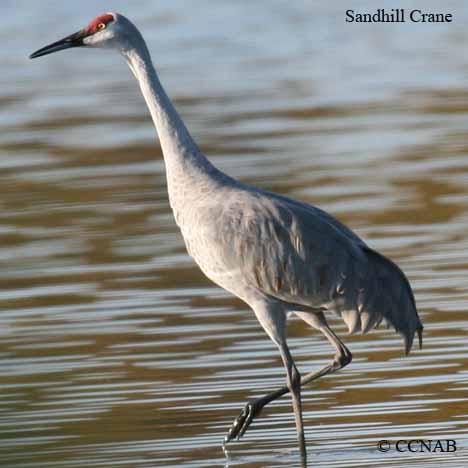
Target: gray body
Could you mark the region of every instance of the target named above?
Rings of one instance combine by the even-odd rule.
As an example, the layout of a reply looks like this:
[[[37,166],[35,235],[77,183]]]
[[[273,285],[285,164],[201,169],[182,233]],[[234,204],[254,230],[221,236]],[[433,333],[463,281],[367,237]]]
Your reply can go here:
[[[191,182],[187,199],[179,200],[180,191],[176,190],[176,196],[170,195],[176,221],[180,228],[188,251],[209,279],[242,299],[255,309],[259,303],[274,304],[285,313],[299,311],[314,314],[325,311],[336,312],[346,321],[350,334],[359,331],[364,334],[384,321],[403,335],[407,353],[411,347],[415,332],[421,327],[416,311],[414,298],[409,283],[402,272],[394,263],[371,249],[347,227],[325,212],[311,205],[241,183],[212,168],[211,177],[198,183]]]
[[[383,321],[395,328],[404,338],[406,353],[410,350],[416,331],[421,345],[422,326],[417,314],[413,294],[405,276],[395,264],[370,248],[353,232],[326,212],[307,204],[240,183],[215,168],[200,151],[163,88],[154,69],[147,47],[137,28],[123,15],[111,13],[96,18],[87,28],[41,49],[32,54],[33,58],[68,48],[81,46],[114,49],[122,54],[137,79],[158,133],[164,157],[170,203],[189,253],[208,278],[240,298],[251,307],[265,330],[278,347],[285,367],[287,385],[247,404],[228,432],[225,442],[241,437],[265,405],[291,391],[301,458],[305,467],[306,453],[300,394],[301,386],[343,367],[351,361],[351,353],[327,324],[326,313],[336,313],[343,318],[351,332],[360,331],[365,333]],[[292,312],[323,334],[335,349],[334,358],[328,365],[301,378],[287,345],[286,332],[286,317]]]

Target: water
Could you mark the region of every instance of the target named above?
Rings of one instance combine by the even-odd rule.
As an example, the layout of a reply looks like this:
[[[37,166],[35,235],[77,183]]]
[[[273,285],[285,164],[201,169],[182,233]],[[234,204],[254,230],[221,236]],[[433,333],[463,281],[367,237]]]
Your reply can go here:
[[[267,408],[241,442],[230,445],[227,459],[220,448],[221,439],[247,400],[283,383],[284,375],[278,354],[245,305],[207,281],[186,254],[168,206],[163,163],[152,125],[134,80],[118,56],[95,51],[69,51],[31,62],[25,57],[36,48],[72,32],[109,7],[85,0],[75,4],[45,0],[39,5],[24,1],[2,3],[0,99],[0,159],[2,195],[0,217],[0,456],[2,468],[146,467],[299,467],[291,404],[286,397]],[[111,7],[133,18],[145,34],[164,84],[203,150],[216,165],[239,179],[319,205],[347,223],[372,245],[399,263],[411,280],[425,327],[425,348],[404,358],[400,337],[384,329],[365,336],[347,336],[340,320],[331,322],[355,355],[350,367],[303,390],[304,414],[311,467],[347,467],[461,467],[468,459],[468,338],[468,188],[468,105],[467,10],[463,1],[424,2],[424,8],[454,13],[455,23],[444,25],[345,25],[343,6],[302,1],[291,2],[271,1],[127,2],[117,0]],[[304,373],[330,360],[333,351],[323,338],[297,321],[290,322],[290,348]],[[376,441],[412,438],[455,439],[457,453],[379,453]],[[361,1],[354,8],[376,8],[372,2]]]

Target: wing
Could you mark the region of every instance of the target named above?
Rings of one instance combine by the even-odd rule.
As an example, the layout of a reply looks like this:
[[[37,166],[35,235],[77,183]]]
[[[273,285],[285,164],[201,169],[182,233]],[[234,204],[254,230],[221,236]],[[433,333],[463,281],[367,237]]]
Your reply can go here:
[[[343,283],[345,276],[352,276],[354,272],[350,271],[353,266],[366,261],[363,251],[364,244],[354,233],[330,216],[314,207],[265,192],[238,192],[230,199],[224,200],[221,218],[216,221],[219,232],[217,233],[218,241],[214,243],[222,249],[222,263],[230,269],[239,268],[242,275],[252,285],[264,293],[288,303],[301,304],[305,306],[319,307],[331,302]]]
[[[404,337],[406,351],[411,348],[415,332],[423,329],[417,315],[413,293],[405,276],[394,263],[372,250],[353,232],[333,217],[315,207],[280,196],[263,192],[237,194],[232,200],[226,200],[218,226],[222,228],[223,264],[239,269],[248,283],[267,295],[292,305],[334,310],[345,320],[351,333],[359,330],[365,333],[383,320],[392,325]]]

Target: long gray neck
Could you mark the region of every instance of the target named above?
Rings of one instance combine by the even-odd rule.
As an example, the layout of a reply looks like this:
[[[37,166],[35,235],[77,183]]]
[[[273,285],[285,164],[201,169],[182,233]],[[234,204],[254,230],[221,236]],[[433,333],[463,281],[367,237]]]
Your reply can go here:
[[[160,140],[165,162],[167,175],[169,196],[171,204],[174,209],[176,203],[180,198],[180,187],[189,184],[193,186],[200,184],[205,184],[225,176],[212,165],[200,151],[163,88],[158,78],[145,43],[141,47],[132,49],[124,52],[127,62],[138,81],[142,92],[154,122]]]

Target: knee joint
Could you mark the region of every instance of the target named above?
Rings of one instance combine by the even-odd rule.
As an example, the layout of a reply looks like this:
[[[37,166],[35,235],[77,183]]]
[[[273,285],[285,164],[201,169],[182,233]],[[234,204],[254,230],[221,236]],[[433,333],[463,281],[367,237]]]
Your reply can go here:
[[[290,391],[292,391],[297,388],[300,387],[301,381],[301,376],[296,366],[293,366],[291,370],[290,375],[288,375],[287,381],[287,385]]]
[[[343,367],[351,363],[352,359],[352,355],[350,351],[348,350],[346,350],[346,352],[340,355],[337,360],[340,367]]]

